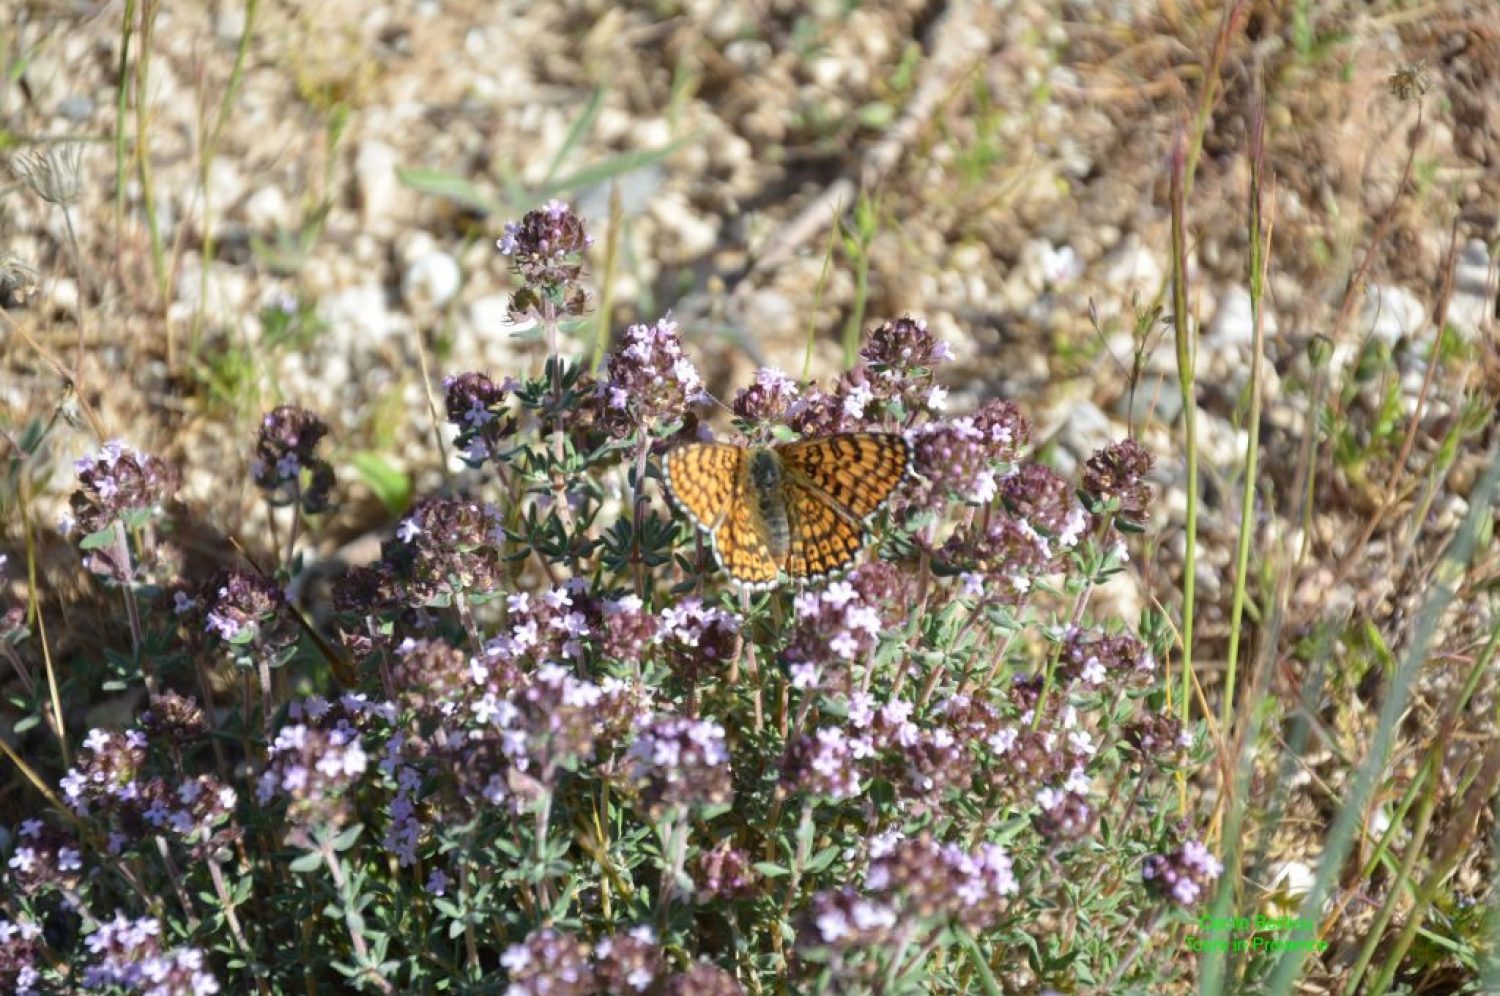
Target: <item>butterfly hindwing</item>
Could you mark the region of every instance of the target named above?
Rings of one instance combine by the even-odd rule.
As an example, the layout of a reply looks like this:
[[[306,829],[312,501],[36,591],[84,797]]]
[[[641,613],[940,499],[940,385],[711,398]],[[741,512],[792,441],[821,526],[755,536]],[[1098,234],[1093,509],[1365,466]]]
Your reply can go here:
[[[701,529],[713,531],[718,527],[732,501],[738,495],[744,448],[730,444],[695,442],[677,446],[666,454],[664,465],[668,492]]]
[[[749,500],[732,501],[723,519],[713,534],[715,552],[722,568],[739,583],[755,586],[769,585],[777,579],[779,571],[777,562],[765,540],[763,528],[759,528]]]
[[[898,435],[886,433],[845,433],[783,445],[778,451],[794,480],[799,479],[861,521],[870,517],[889,499],[909,471],[910,448],[906,440]]]
[[[790,538],[787,571],[795,578],[812,578],[844,570],[857,557],[866,540],[866,534],[861,524],[842,511],[834,508],[823,496],[795,482],[789,482],[785,489]]]

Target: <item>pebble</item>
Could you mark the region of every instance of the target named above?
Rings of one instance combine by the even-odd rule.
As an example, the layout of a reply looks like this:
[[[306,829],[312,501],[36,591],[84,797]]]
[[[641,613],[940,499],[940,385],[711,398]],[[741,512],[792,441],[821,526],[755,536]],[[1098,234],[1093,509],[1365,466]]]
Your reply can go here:
[[[461,273],[457,261],[445,252],[434,250],[419,256],[409,264],[402,277],[401,290],[403,300],[414,309],[439,309],[451,301],[458,292],[461,282]]]
[[[1133,232],[1128,234],[1099,261],[1098,281],[1101,286],[1110,288],[1119,300],[1129,302],[1132,293],[1138,293],[1144,298],[1152,298],[1165,284],[1165,271],[1152,252],[1144,246],[1139,235]]]
[[[377,139],[368,139],[361,143],[354,162],[355,177],[359,192],[360,214],[367,224],[378,224],[381,229],[387,228],[400,209],[405,192],[395,174],[400,161],[399,153],[388,144]]]
[[[1461,253],[1455,269],[1452,299],[1449,304],[1448,323],[1467,340],[1475,340],[1487,323],[1493,323],[1496,312],[1497,278],[1493,270],[1493,263],[1484,240],[1471,239]]]
[[[400,323],[387,305],[385,289],[377,283],[361,283],[333,292],[320,300],[320,310],[328,326],[329,336],[334,341],[353,349],[358,344],[376,343],[388,338],[398,330]]]
[[[1230,347],[1248,347],[1254,340],[1254,321],[1250,291],[1242,285],[1231,285],[1220,295],[1215,313],[1206,330],[1205,343],[1210,349],[1222,349]],[[1277,332],[1274,311],[1268,308],[1264,313],[1262,327],[1264,337],[1268,340]]]
[[[76,123],[87,123],[92,117],[96,106],[94,101],[88,96],[84,94],[70,94],[57,103],[56,113],[60,116]]]
[[[1416,333],[1427,321],[1427,307],[1410,291],[1400,286],[1371,284],[1366,288],[1357,327],[1361,335],[1368,334],[1392,346],[1401,338]]]
[[[290,227],[293,221],[291,204],[278,186],[268,185],[259,188],[245,200],[242,210],[245,224],[257,232],[270,233]]]

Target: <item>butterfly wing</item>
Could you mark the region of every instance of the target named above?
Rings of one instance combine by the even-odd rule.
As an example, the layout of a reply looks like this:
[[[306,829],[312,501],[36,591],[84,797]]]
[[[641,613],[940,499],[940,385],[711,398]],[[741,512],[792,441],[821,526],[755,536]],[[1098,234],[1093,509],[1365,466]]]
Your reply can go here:
[[[757,521],[747,496],[739,496],[730,502],[722,521],[712,534],[714,550],[721,567],[738,583],[755,587],[764,587],[775,583],[779,573],[779,565],[766,541],[764,526]]]
[[[732,500],[738,492],[745,450],[741,447],[724,443],[693,442],[679,445],[668,452],[663,463],[667,492],[701,529],[711,533],[718,529]]]
[[[840,572],[849,566],[858,555],[867,540],[867,533],[860,522],[832,504],[824,496],[793,480],[785,485],[785,489],[790,538],[787,570],[794,578],[807,579]]]
[[[909,472],[910,446],[906,439],[897,434],[868,432],[839,434],[784,445],[776,448],[794,482],[822,495],[857,520],[867,520],[885,504]]]

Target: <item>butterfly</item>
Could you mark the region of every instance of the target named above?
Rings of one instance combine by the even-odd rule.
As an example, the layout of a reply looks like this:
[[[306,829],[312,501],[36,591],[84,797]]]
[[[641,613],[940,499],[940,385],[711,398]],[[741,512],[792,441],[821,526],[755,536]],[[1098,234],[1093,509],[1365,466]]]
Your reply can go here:
[[[795,580],[813,579],[840,572],[851,564],[869,538],[867,525],[911,472],[911,446],[901,435],[859,431],[765,447],[713,442],[684,443],[667,452],[663,465],[667,492],[709,538],[719,564],[738,584],[762,589],[774,585],[783,572]]]

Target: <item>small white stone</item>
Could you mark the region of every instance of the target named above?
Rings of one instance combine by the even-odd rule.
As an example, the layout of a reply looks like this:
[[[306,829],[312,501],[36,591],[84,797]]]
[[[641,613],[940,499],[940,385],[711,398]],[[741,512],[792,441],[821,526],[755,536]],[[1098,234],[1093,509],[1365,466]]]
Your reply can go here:
[[[696,259],[712,251],[718,241],[718,219],[697,212],[682,194],[673,192],[658,196],[652,203],[652,213],[659,221],[663,230],[672,233],[670,256],[680,262]]]
[[[57,310],[69,314],[77,314],[79,295],[78,286],[74,278],[63,276],[58,278],[51,282],[48,303]]]
[[[214,29],[217,39],[222,42],[229,43],[238,42],[245,29],[246,21],[244,5],[234,4],[222,4],[214,21]]]
[[[417,258],[409,265],[402,277],[401,288],[403,300],[412,308],[441,308],[454,298],[461,284],[461,272],[458,264],[451,255],[440,251],[431,251]]]
[[[320,301],[320,309],[327,323],[329,338],[350,348],[384,340],[398,330],[398,322],[387,306],[385,291],[378,283],[365,283],[348,287],[326,296]]]
[[[1305,863],[1298,861],[1290,861],[1282,864],[1272,875],[1273,891],[1285,893],[1290,896],[1300,896],[1306,894],[1312,887],[1314,880],[1312,869]]]
[[[290,227],[292,220],[291,206],[286,197],[278,186],[268,185],[258,189],[245,201],[242,209],[246,225],[257,232],[270,232]]]
[[[1500,278],[1494,271],[1486,244],[1481,239],[1471,239],[1461,254],[1455,270],[1453,292],[1448,311],[1448,322],[1463,337],[1470,340],[1475,339],[1486,323],[1494,320],[1496,286]]]
[[[1411,291],[1399,286],[1372,284],[1366,287],[1358,328],[1361,333],[1367,333],[1388,344],[1393,344],[1402,337],[1414,334],[1427,323],[1427,308]]]
[[[380,219],[388,219],[398,213],[402,199],[403,191],[396,175],[396,169],[400,161],[398,154],[390,145],[378,140],[367,140],[361,144],[354,163],[355,176],[360,194],[361,215],[367,223]]]
[[[1215,348],[1247,346],[1254,340],[1254,320],[1249,289],[1239,285],[1233,285],[1226,289],[1219,298],[1215,312],[1207,330],[1208,344]],[[1276,331],[1274,314],[1268,310],[1263,314],[1262,331],[1268,340]]]
[[[468,304],[468,318],[474,332],[482,337],[498,334],[500,329],[510,324],[510,296],[506,294],[490,294],[476,298]]]
[[[1123,300],[1129,300],[1132,292],[1139,292],[1143,298],[1151,298],[1164,286],[1165,270],[1135,232],[1125,237],[1100,260],[1099,282]]]

